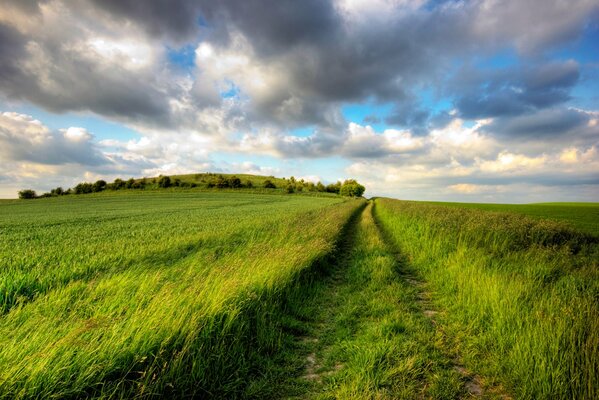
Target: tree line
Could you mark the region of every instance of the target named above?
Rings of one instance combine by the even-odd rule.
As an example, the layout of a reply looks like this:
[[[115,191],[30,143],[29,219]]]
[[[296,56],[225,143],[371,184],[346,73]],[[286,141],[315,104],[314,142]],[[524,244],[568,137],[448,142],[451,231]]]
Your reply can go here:
[[[38,195],[33,189],[25,189],[18,192],[19,199],[30,199],[68,195],[76,195],[101,192],[108,190],[143,189],[152,189],[176,187],[191,188],[202,186],[209,188],[223,189],[228,188],[235,189],[260,187],[268,189],[284,189],[287,193],[304,192],[327,192],[352,197],[361,197],[366,188],[353,179],[348,179],[343,182],[339,181],[325,186],[322,182],[315,183],[302,180],[296,180],[293,176],[288,179],[282,178],[285,183],[283,187],[278,187],[271,179],[267,179],[260,185],[255,184],[249,179],[243,181],[237,176],[226,177],[222,175],[206,174],[207,179],[198,173],[195,179],[200,179],[200,183],[184,181],[180,179],[162,175],[156,178],[146,178],[136,179],[132,178],[125,180],[118,178],[111,183],[101,180],[94,182],[82,182],[66,190],[61,187],[54,188],[49,192]]]

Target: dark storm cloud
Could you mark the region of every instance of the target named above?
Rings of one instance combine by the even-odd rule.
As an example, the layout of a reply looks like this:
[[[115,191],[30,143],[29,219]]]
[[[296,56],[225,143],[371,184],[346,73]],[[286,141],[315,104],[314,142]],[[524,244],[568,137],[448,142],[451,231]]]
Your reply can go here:
[[[8,81],[15,78],[19,73],[18,60],[22,58],[24,53],[24,46],[27,40],[17,31],[7,26],[0,24],[0,82]]]
[[[198,32],[198,18],[200,14],[197,1],[189,0],[155,0],[149,1],[127,0],[87,0],[97,8],[107,13],[109,18],[120,17],[126,21],[130,21],[143,27],[146,32],[153,36],[164,37],[179,42],[190,39]]]
[[[250,39],[255,50],[262,56],[276,55],[303,44],[313,46],[319,43],[335,41],[342,22],[331,1],[313,0],[280,0],[275,2],[266,0],[248,0],[240,2],[235,0],[209,1],[201,1],[200,10],[207,24],[214,31],[213,40],[227,40],[232,29],[238,30]]]
[[[242,93],[248,104],[240,112],[246,120],[245,127],[268,124],[286,128],[308,125],[336,128],[345,122],[338,111],[342,104],[373,100],[378,103],[393,103],[394,110],[386,122],[424,132],[430,116],[414,99],[423,84],[446,87],[463,117],[512,116],[554,106],[569,100],[571,87],[578,82],[578,64],[566,63],[509,71],[515,77],[494,73],[462,84],[447,85],[446,74],[456,57],[487,56],[507,46],[534,53],[553,48],[556,43],[575,37],[598,6],[595,2],[584,0],[565,6],[559,2],[534,1],[478,2],[430,2],[425,7],[401,6],[370,16],[359,10],[352,14],[333,1],[311,0],[302,1],[286,0],[211,1],[173,0],[134,1],[130,0],[78,0],[73,2],[50,2],[45,4],[71,24],[62,27],[60,18],[40,27],[38,32],[20,34],[4,25],[0,29],[0,91],[11,98],[20,98],[56,112],[87,110],[112,118],[166,128],[180,128],[183,121],[194,121],[193,117],[176,115],[171,108],[172,100],[192,99],[185,111],[193,115],[205,107],[220,107],[219,93],[192,93],[172,82],[177,76],[158,77],[165,71],[164,60],[156,59],[151,69],[141,72],[132,70],[124,65],[107,67],[84,57],[70,45],[97,32],[117,38],[133,35],[157,49],[171,43],[195,46],[200,41],[209,41],[217,48],[228,49],[236,35],[242,35],[251,46],[251,56],[264,65],[277,65],[283,83],[268,89],[270,93],[260,96]],[[33,1],[7,1],[8,5],[42,20],[40,10]],[[41,59],[45,63],[34,69]]]
[[[553,63],[532,67],[524,67],[496,70],[489,72],[467,70],[461,71],[449,90],[453,93],[466,92],[458,95],[455,105],[462,117],[472,119],[503,116],[514,116],[549,107],[568,101],[570,97],[569,91],[579,81],[579,66],[574,60],[561,63]]]
[[[53,112],[63,112],[77,110],[89,110],[101,115],[131,120],[150,119],[161,125],[168,125],[168,99],[163,90],[157,88],[158,84],[153,76],[146,73],[137,73],[118,66],[107,67],[72,50],[65,50],[63,44],[56,38],[49,37],[44,38],[45,42],[30,40],[9,26],[0,24],[0,91],[10,98],[24,100],[40,105]]]
[[[572,140],[585,134],[582,130],[587,130],[588,124],[590,117],[587,113],[572,109],[559,108],[555,109],[547,109],[534,113],[513,117],[500,118],[495,120],[487,127],[488,131],[500,136],[527,139],[545,139],[558,136]],[[595,128],[595,138],[599,133],[599,129]]]

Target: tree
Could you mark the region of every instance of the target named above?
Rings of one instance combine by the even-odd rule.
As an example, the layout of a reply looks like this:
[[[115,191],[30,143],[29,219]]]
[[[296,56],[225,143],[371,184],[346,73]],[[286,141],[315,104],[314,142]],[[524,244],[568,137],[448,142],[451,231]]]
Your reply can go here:
[[[253,188],[253,184],[251,180],[247,180],[245,183],[245,187],[249,188]]]
[[[276,187],[276,185],[270,180],[268,179],[264,181],[264,188],[270,188],[275,189]]]
[[[171,180],[169,176],[161,176],[158,181],[158,184],[160,188],[167,188],[171,186]]]
[[[326,187],[319,181],[316,185],[316,190],[319,192],[324,192],[326,191]]]
[[[75,194],[85,194],[92,193],[93,191],[93,184],[91,183],[85,182],[81,182],[75,186],[74,191]]]
[[[240,178],[233,176],[234,177],[230,177],[228,181],[231,188],[241,188],[242,186],[242,184]]]
[[[339,182],[335,182],[337,183],[327,185],[326,188],[326,192],[334,193],[339,194],[340,189],[341,187],[341,183]]]
[[[29,189],[25,189],[18,192],[18,197],[21,199],[35,199],[37,196],[36,192],[33,190]]]
[[[56,188],[51,190],[51,195],[55,196],[59,196],[65,194],[66,194],[61,186]]]
[[[229,182],[230,181],[223,176],[224,175],[220,175],[216,178],[215,185],[218,188],[226,188],[230,187]]]
[[[122,179],[118,178],[116,178],[113,183],[112,186],[112,187],[114,190],[118,190],[123,188],[125,187],[125,183]]]
[[[365,187],[357,182],[357,181],[353,179],[348,180],[344,181],[340,188],[339,194],[343,196],[358,197],[362,196],[365,190]]]
[[[295,187],[291,183],[289,184],[288,184],[286,188],[286,192],[290,194],[295,192]]]
[[[105,190],[107,185],[107,182],[103,180],[97,180],[93,185],[93,191],[95,192],[99,192]]]

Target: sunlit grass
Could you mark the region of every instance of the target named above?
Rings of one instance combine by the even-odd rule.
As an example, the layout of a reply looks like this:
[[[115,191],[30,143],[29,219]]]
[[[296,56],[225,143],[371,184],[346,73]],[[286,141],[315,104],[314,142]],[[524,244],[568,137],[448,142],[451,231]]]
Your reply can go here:
[[[260,359],[280,348],[280,332],[276,327],[280,314],[278,304],[300,275],[316,261],[331,251],[342,228],[360,202],[331,198],[225,193],[133,193],[129,195],[70,197],[6,203],[1,206],[0,283],[2,313],[0,325],[0,398],[63,398],[89,395],[99,397],[163,396],[220,395],[243,392],[250,375],[260,373]]]
[[[599,294],[598,247],[596,237],[575,230],[558,222],[532,219],[522,215],[385,199],[376,199],[375,215],[394,242],[409,258],[411,264],[431,286],[434,302],[445,311],[441,316],[442,327],[453,340],[456,354],[460,354],[466,364],[493,381],[488,385],[503,384],[518,398],[590,398],[599,397],[599,311],[597,300]]]

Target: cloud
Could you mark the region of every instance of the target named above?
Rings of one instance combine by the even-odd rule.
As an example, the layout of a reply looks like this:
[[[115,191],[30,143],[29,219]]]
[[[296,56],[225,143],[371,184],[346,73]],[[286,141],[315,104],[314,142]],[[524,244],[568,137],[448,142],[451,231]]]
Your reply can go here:
[[[534,139],[543,138],[545,139],[557,136],[568,137],[571,139],[584,130],[591,134],[599,135],[599,127],[591,126],[592,114],[579,110],[573,109],[558,108],[554,109],[548,109],[520,116],[497,119],[489,126],[489,130],[500,136],[524,139]]]
[[[27,161],[41,164],[56,165],[72,163],[93,166],[105,164],[112,162],[102,154],[92,140],[93,136],[83,128],[73,127],[58,131],[51,131],[39,121],[29,116],[12,112],[5,112],[0,114],[0,152],[3,160],[16,161]]]
[[[26,116],[3,115],[1,177],[11,168],[18,172],[48,170],[50,174],[67,173],[62,168],[72,162],[90,174],[145,174],[161,171],[188,171],[208,168],[261,170],[238,163],[214,163],[210,155],[220,152],[234,154],[241,160],[249,153],[284,159],[337,158],[360,169],[381,165],[385,171],[381,182],[402,182],[416,191],[436,187],[440,196],[452,185],[476,185],[489,188],[504,185],[507,179],[537,184],[552,181],[594,182],[590,174],[575,173],[571,168],[595,168],[593,150],[598,144],[598,116],[593,104],[578,103],[587,63],[571,50],[572,59],[561,59],[560,46],[576,41],[599,12],[599,4],[593,0],[564,3],[557,1],[482,0],[473,2],[385,0],[232,1],[152,0],[147,2],[83,0],[6,0],[0,12],[0,99],[4,109],[29,109],[31,105],[55,113],[73,112],[114,121],[140,133],[140,137],[126,142],[115,137],[97,143],[92,133],[74,127],[54,131]],[[363,121],[352,121],[342,112],[347,104],[375,107]],[[172,54],[178,54],[187,49],[184,69]],[[313,128],[309,136],[293,135],[296,128]],[[542,157],[544,161],[537,167],[525,163]],[[367,124],[384,125],[378,131]],[[508,53],[508,67],[501,58]],[[554,171],[556,165],[570,172]]]
[[[514,116],[554,106],[570,99],[569,91],[578,81],[580,73],[578,63],[572,60],[564,62],[553,62],[536,66],[516,67],[487,71],[476,71],[469,68],[459,71],[456,80],[452,83],[451,91],[459,94],[456,100],[455,105],[463,118],[483,118],[503,116]]]

